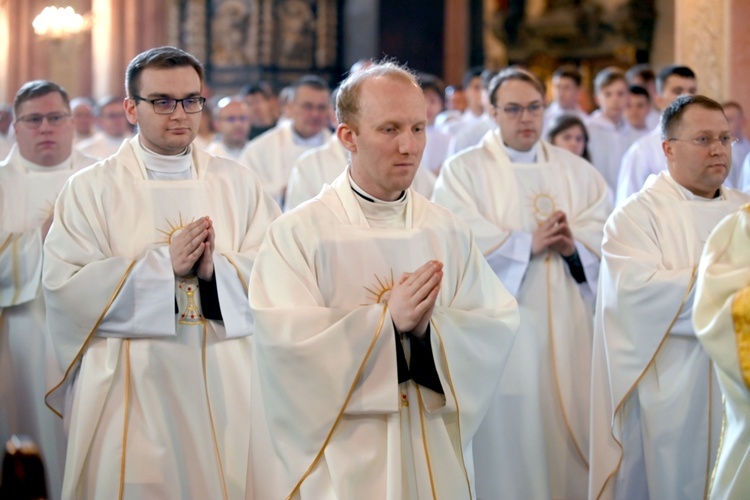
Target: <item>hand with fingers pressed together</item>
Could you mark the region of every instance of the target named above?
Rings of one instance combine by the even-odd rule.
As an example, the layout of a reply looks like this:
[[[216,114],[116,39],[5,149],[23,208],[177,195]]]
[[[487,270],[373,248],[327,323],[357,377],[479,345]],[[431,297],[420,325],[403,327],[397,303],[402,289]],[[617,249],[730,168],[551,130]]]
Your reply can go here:
[[[532,256],[536,256],[548,248],[559,253],[564,257],[569,257],[575,253],[575,244],[573,236],[568,223],[566,214],[562,211],[557,211],[538,225],[532,236]]]
[[[205,216],[186,225],[183,230],[176,234],[170,244],[169,251],[173,269],[176,276],[184,276],[190,273],[198,262],[196,273],[201,280],[210,280],[213,274],[213,254],[215,243],[215,234],[213,224],[209,217]]]
[[[428,325],[433,312],[443,275],[443,266],[442,262],[432,260],[426,263],[412,273],[404,273],[394,285],[389,298],[388,304],[393,322],[397,330],[402,333],[409,333],[417,337],[422,337],[426,334]]]

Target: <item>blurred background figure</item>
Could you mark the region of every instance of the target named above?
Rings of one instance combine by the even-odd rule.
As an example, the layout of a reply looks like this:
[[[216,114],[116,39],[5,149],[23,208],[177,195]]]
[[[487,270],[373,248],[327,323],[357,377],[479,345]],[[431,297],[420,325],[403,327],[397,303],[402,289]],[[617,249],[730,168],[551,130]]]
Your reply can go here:
[[[583,122],[578,116],[572,115],[560,115],[553,120],[549,125],[547,133],[547,138],[550,143],[554,145],[565,149],[590,161],[590,157],[588,151],[588,133]]]

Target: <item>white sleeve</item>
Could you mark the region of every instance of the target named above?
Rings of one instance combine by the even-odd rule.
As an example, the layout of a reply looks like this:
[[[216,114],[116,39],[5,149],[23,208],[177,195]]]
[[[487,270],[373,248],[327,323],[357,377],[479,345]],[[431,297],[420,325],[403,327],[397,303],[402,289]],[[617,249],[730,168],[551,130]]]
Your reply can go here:
[[[505,242],[495,250],[486,255],[487,262],[506,288],[513,296],[517,298],[522,283],[530,262],[531,257],[532,239],[532,233],[521,231],[513,231],[509,235]]]
[[[150,250],[142,258],[137,261],[119,293],[104,318],[97,331],[97,336],[122,338],[170,336],[176,335],[175,320],[175,278],[168,247],[161,246]]]
[[[692,321],[693,307],[695,297],[696,287],[693,285],[677,318],[669,333],[673,335],[688,336],[686,337],[696,338],[695,329]]]
[[[223,332],[226,338],[234,338],[246,336],[253,331],[253,318],[247,296],[248,292],[242,281],[238,276],[237,271],[224,256],[214,252],[214,273],[216,281],[218,295],[224,326]]]

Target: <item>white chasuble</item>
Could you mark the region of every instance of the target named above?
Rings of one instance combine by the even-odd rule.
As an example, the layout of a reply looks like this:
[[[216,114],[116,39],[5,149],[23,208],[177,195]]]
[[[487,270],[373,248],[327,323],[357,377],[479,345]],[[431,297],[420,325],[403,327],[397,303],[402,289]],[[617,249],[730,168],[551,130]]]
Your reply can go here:
[[[717,446],[721,424],[720,394],[709,359],[697,341],[691,321],[696,270],[703,247],[711,231],[722,218],[750,199],[741,193],[723,188],[719,198],[711,200],[696,198],[664,172],[649,181],[642,191],[613,213],[605,229],[601,278],[595,323],[595,337],[592,367],[592,400],[600,403],[592,406],[591,422],[592,430],[590,498],[700,499],[704,497]]]
[[[407,193],[406,224],[402,229],[369,227],[345,172],[312,201],[283,216],[270,227],[251,277],[249,297],[257,327],[254,360],[258,373],[253,378],[254,415],[251,444],[255,498],[365,499],[472,498],[471,441],[501,374],[517,323],[516,303],[493,274],[474,245],[467,229],[447,211],[435,206],[410,189]],[[429,339],[444,396],[409,380],[398,384],[394,327],[386,304],[393,281],[434,259],[444,262],[443,278],[431,322]],[[408,358],[409,340],[402,340]],[[265,411],[257,415],[259,400]]]
[[[42,266],[42,226],[52,213],[56,197],[70,175],[93,161],[77,153],[61,165],[54,167],[43,167],[31,164],[21,156],[15,145],[8,157],[0,165],[0,443],[6,443],[12,434],[29,435],[40,449],[46,467],[48,492],[53,499],[59,498],[64,464],[65,442],[62,424],[44,404],[45,384],[45,306],[41,288]]]
[[[541,141],[537,149],[537,164],[511,163],[498,131],[487,133],[480,146],[448,159],[436,184],[434,200],[450,209],[469,223],[477,243],[495,272],[518,299],[522,321],[506,370],[474,444],[477,490],[480,499],[579,498],[585,496],[588,476],[588,418],[593,296],[598,276],[599,252],[603,226],[611,207],[605,181],[592,165],[571,153]],[[578,285],[560,255],[552,250],[531,258],[532,232],[557,209],[566,213],[587,281]]]
[[[252,173],[235,163],[192,148],[193,179],[184,180],[148,180],[137,136],[113,157],[70,179],[56,205],[57,218],[45,245],[44,285],[56,371],[51,372],[48,404],[64,417],[69,439],[63,494],[68,498],[240,498],[244,496],[249,437],[252,317],[244,297],[252,263],[268,223],[277,215],[278,209]],[[207,320],[202,312],[198,279],[174,277],[168,247],[172,237],[189,222],[209,215],[215,228],[214,274],[223,321]]]
[[[693,319],[697,337],[713,362],[724,398],[723,432],[709,491],[709,498],[713,500],[741,500],[750,496],[750,212],[750,205],[745,205],[742,209],[727,217],[715,228],[707,243],[701,259],[697,282]]]

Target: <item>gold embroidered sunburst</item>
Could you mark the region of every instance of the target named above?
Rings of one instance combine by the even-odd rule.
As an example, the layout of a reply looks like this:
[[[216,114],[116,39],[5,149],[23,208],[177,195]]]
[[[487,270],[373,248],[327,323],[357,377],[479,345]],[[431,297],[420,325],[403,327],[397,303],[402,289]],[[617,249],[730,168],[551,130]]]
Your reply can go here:
[[[556,210],[556,205],[553,195],[546,193],[533,193],[530,202],[532,211],[536,220],[540,223],[550,217]]]
[[[171,221],[165,218],[166,225],[167,225],[166,229],[158,229],[156,230],[166,236],[162,239],[157,241],[157,243],[170,245],[172,240],[173,235],[195,220],[194,218],[187,222],[183,222],[181,213],[179,213],[178,221]]]
[[[376,274],[374,276],[378,284],[373,284],[372,287],[363,286],[369,295],[368,297],[369,303],[361,304],[363,306],[371,305],[372,304],[387,303],[389,296],[394,284],[393,270],[391,269],[390,274],[390,278],[385,277],[381,280]]]
[[[54,209],[54,200],[47,200],[39,209],[39,218],[42,223],[47,220],[48,217],[53,213]]]

